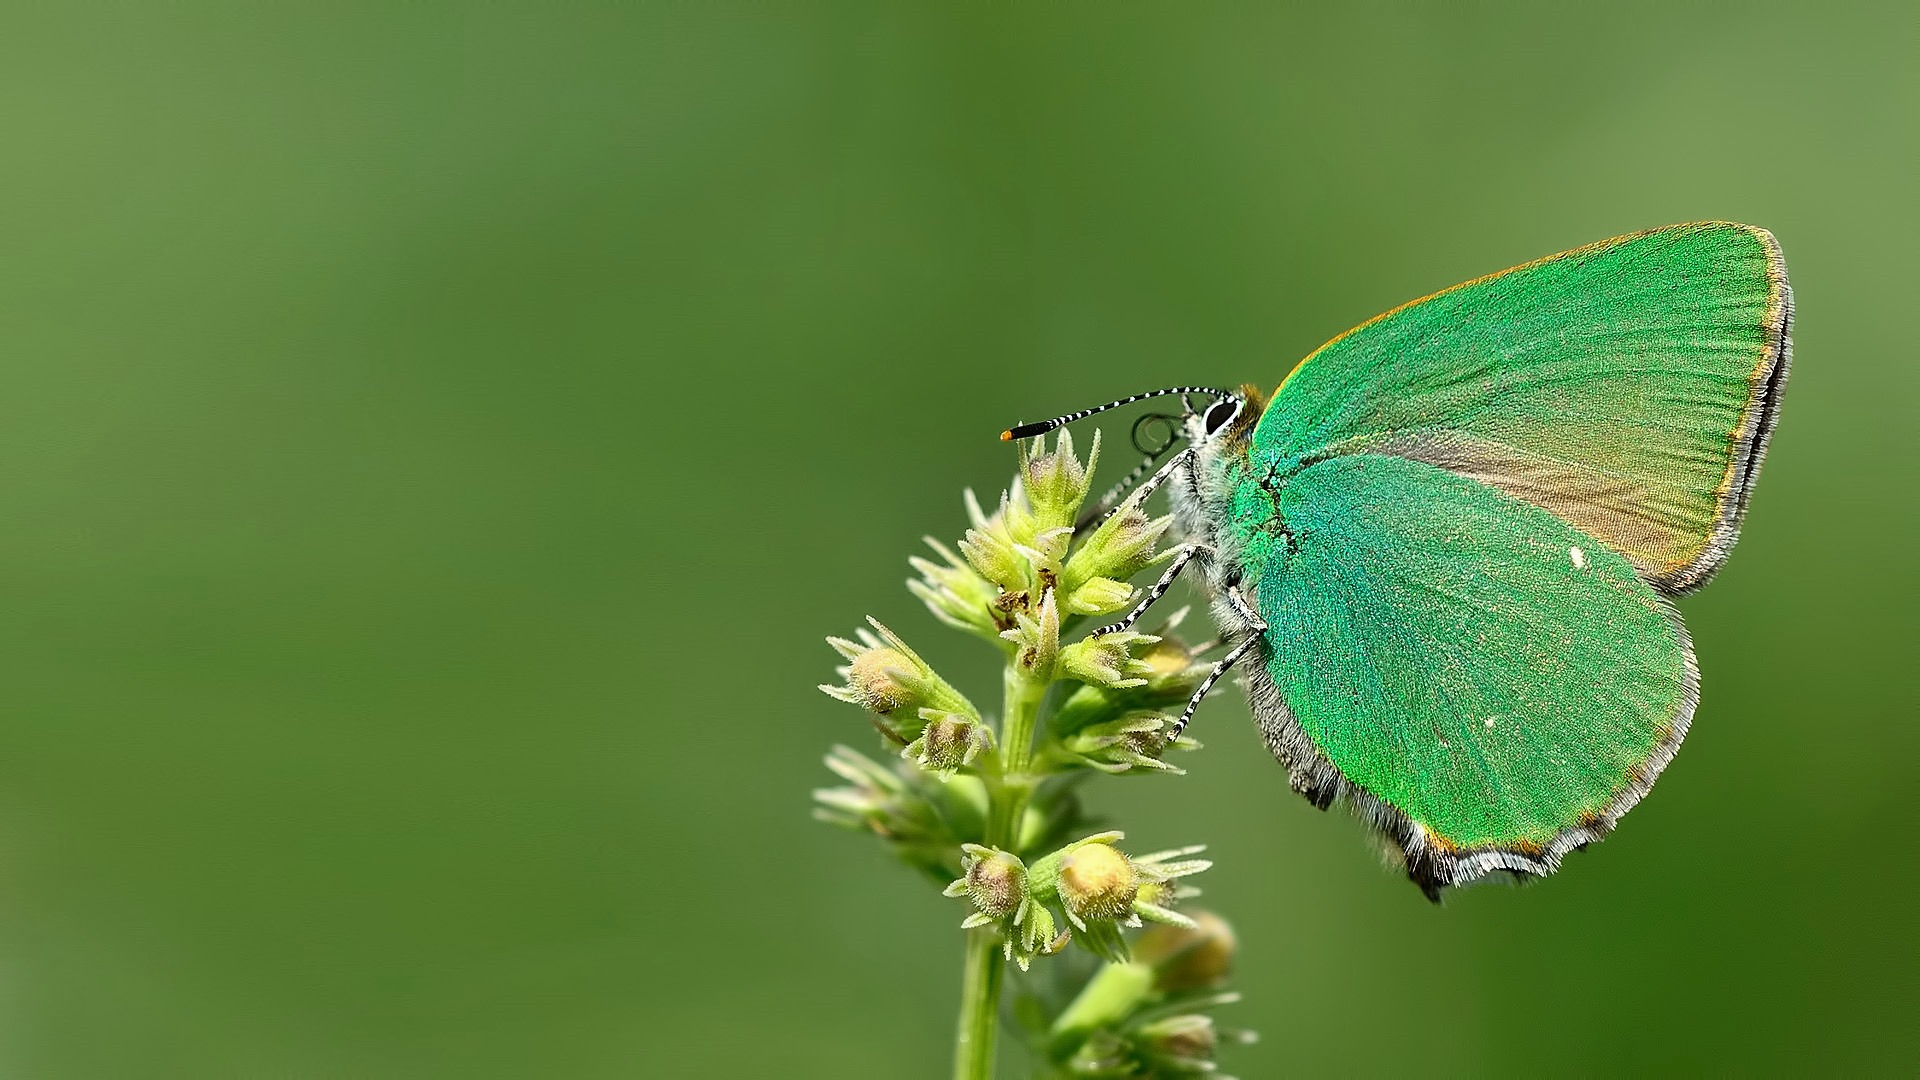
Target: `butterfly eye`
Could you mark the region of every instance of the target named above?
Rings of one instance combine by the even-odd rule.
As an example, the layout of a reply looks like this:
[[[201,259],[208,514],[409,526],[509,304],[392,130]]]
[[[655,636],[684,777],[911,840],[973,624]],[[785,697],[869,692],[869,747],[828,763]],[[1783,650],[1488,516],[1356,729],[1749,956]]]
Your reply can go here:
[[[1208,435],[1216,433],[1230,421],[1238,410],[1238,403],[1230,399],[1219,401],[1209,408],[1204,418],[1205,430]]]

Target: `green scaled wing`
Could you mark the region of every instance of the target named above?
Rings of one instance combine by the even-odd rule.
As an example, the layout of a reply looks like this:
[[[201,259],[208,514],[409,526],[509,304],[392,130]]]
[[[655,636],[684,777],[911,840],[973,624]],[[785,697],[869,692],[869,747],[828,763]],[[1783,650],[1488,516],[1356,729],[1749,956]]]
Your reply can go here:
[[[1303,360],[1286,379],[1254,431],[1254,463],[1285,474],[1316,458],[1365,450],[1422,460],[1482,481],[1567,520],[1624,555],[1651,584],[1672,595],[1703,585],[1731,548],[1771,429],[1787,370],[1791,300],[1779,248],[1765,230],[1729,223],[1680,225],[1610,240],[1472,281],[1396,309],[1337,338]]]
[[[1257,722],[1300,789],[1321,806],[1342,796],[1401,844],[1410,875],[1430,893],[1498,869],[1545,875],[1566,851],[1599,838],[1643,793],[1680,743],[1698,697],[1686,630],[1668,602],[1640,579],[1628,561],[1546,512],[1473,479],[1402,457],[1359,453],[1322,460],[1291,477],[1276,506],[1288,536],[1250,577],[1269,630],[1267,664],[1249,675]]]
[[[1258,722],[1299,788],[1320,805],[1344,796],[1402,845],[1411,875],[1431,894],[1495,870],[1549,874],[1565,852],[1601,837],[1647,790],[1683,739],[1698,693],[1687,631],[1665,598],[1703,585],[1731,549],[1772,427],[1789,362],[1790,293],[1778,247],[1763,229],[1710,222],[1621,237],[1464,284],[1394,310],[1328,343],[1295,367],[1258,420],[1228,499],[1238,511],[1228,529],[1267,629],[1265,663],[1248,676]]]

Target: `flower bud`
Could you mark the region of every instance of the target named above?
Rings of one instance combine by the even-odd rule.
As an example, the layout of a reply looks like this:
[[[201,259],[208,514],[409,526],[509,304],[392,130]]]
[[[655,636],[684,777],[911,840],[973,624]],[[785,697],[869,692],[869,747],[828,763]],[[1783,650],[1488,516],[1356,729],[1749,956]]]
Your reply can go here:
[[[1093,577],[1077,587],[1068,596],[1066,607],[1072,614],[1101,615],[1113,613],[1127,606],[1134,598],[1136,591],[1130,584],[1105,577]]]
[[[970,927],[981,925],[1016,913],[1025,899],[1027,874],[1024,864],[1011,853],[975,844],[967,844],[962,846],[964,874],[948,886],[944,895],[968,897],[976,910],[963,925]]]
[[[992,530],[969,529],[958,546],[967,563],[984,578],[1007,590],[1017,590],[1025,585],[1025,563],[1008,538]]]
[[[1165,714],[1152,711],[1134,711],[1116,720],[1091,725],[1062,737],[1061,748],[1066,754],[1083,764],[1111,774],[1125,773],[1136,768],[1182,775],[1183,770],[1162,760],[1162,755],[1170,748],[1185,750],[1197,749],[1200,743],[1184,735],[1170,742],[1166,737],[1174,718]]]
[[[820,690],[837,699],[854,703],[890,718],[904,709],[915,719],[894,732],[904,738],[917,736],[921,725],[917,714],[922,708],[957,714],[977,721],[978,711],[897,636],[876,620],[868,620],[878,635],[861,630],[858,642],[828,637],[828,643],[850,661],[838,671],[846,680],[846,686],[821,685]]]
[[[1088,492],[1092,473],[1099,458],[1100,434],[1096,431],[1088,462],[1084,465],[1075,457],[1071,433],[1063,429],[1057,435],[1055,451],[1046,453],[1044,436],[1034,441],[1032,452],[1022,456],[1021,477],[1036,529],[1040,531],[1071,526]]]
[[[1147,648],[1138,658],[1146,664],[1147,688],[1152,692],[1156,702],[1163,704],[1183,704],[1211,670],[1211,665],[1196,658],[1185,643],[1174,637],[1163,636]]]
[[[1151,520],[1136,504],[1129,502],[1099,525],[1066,563],[1062,585],[1070,591],[1098,576],[1125,581],[1155,561],[1154,547],[1173,522],[1170,515]]]
[[[815,817],[830,824],[869,833],[883,840],[896,856],[915,868],[935,875],[951,871],[951,853],[963,836],[976,834],[985,825],[986,793],[979,779],[962,775],[949,784],[934,783],[931,778],[898,762],[891,766],[870,759],[848,747],[836,746],[824,762],[845,784],[814,790]]]
[[[1173,1068],[1193,1069],[1205,1065],[1213,1060],[1219,1042],[1211,1017],[1199,1014],[1184,1014],[1153,1021],[1140,1027],[1134,1034],[1135,1041],[1141,1052],[1150,1060],[1157,1060]]]
[[[1145,684],[1118,688],[1090,684],[1080,687],[1066,697],[1049,722],[1050,730],[1061,737],[1141,711],[1183,707],[1211,669],[1211,665],[1195,658],[1179,639],[1164,635],[1132,657],[1146,668],[1130,668],[1130,677],[1145,678]]]
[[[1162,992],[1173,993],[1213,988],[1229,976],[1236,947],[1235,937],[1227,922],[1211,912],[1195,911],[1191,916],[1194,926],[1156,925],[1148,928],[1133,942],[1134,959],[1153,967],[1155,984]]]
[[[956,714],[930,709],[922,709],[919,716],[927,722],[919,737],[902,750],[902,756],[945,779],[961,768],[971,763],[976,756],[991,745],[992,737],[987,725]]]
[[[912,664],[906,655],[892,649],[876,648],[865,651],[853,658],[848,670],[848,683],[862,706],[884,715],[889,714],[912,702],[916,694],[912,686],[916,673]]]
[[[1016,550],[1026,561],[1033,579],[1043,587],[1051,587],[1059,581],[1063,566],[1063,562],[1071,545],[1072,531],[1071,526],[1061,526],[1036,531],[1026,542],[1016,545]]]
[[[1139,887],[1139,880],[1126,856],[1107,843],[1092,843],[1070,851],[1061,862],[1056,885],[1060,898],[1068,911],[1082,919],[1118,919],[1129,915]]]
[[[1192,919],[1174,909],[1184,900],[1201,894],[1200,890],[1171,881],[1162,881],[1149,878],[1142,881],[1135,903],[1135,912],[1150,912],[1158,923],[1191,929]]]
[[[992,617],[991,606],[1001,591],[996,584],[977,573],[961,557],[932,537],[926,537],[925,541],[944,561],[944,566],[919,556],[910,557],[909,563],[921,577],[907,582],[908,590],[923,602],[934,615],[946,624],[984,636],[995,636],[999,630]]]
[[[1065,673],[1087,684],[1122,689],[1146,685],[1146,679],[1141,677],[1151,671],[1149,665],[1132,657],[1131,650],[1136,644],[1153,642],[1158,639],[1129,630],[1092,636],[1063,648],[1060,653],[1060,666]]]

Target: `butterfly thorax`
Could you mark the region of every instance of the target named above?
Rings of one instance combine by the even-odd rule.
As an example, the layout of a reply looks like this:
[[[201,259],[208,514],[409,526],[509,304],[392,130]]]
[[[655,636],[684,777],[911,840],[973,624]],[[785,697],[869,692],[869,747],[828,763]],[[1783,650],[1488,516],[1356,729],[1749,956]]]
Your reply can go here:
[[[1236,586],[1251,600],[1259,574],[1284,562],[1288,541],[1286,528],[1278,510],[1278,483],[1272,468],[1258,464],[1251,455],[1252,436],[1265,402],[1255,387],[1242,387],[1248,405],[1228,429],[1207,436],[1197,415],[1187,420],[1194,453],[1193,465],[1169,484],[1176,525],[1184,542],[1200,546],[1196,559],[1217,616],[1230,636],[1237,637],[1247,631],[1246,620],[1225,599],[1227,590]]]

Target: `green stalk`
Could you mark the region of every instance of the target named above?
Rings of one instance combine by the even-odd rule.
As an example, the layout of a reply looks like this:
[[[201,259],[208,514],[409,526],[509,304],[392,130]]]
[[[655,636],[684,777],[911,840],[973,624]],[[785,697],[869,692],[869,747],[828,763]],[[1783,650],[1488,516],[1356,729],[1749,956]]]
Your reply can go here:
[[[986,845],[1018,853],[1019,827],[1036,780],[1029,774],[1040,705],[1046,693],[1046,682],[1030,678],[1015,661],[1008,664],[1004,682],[1004,710],[1000,743],[1001,765],[998,776],[988,781],[989,809]],[[1000,993],[1006,963],[996,929],[981,926],[969,932],[964,965],[962,1002],[956,1044],[954,1077],[958,1080],[988,1080],[992,1077]]]
[[[1005,964],[996,929],[989,926],[968,930],[964,971],[962,1007],[957,1038],[954,1077],[958,1080],[990,1080],[993,1074],[994,1050],[1000,990]]]
[[[1049,1055],[1055,1063],[1064,1062],[1078,1050],[1092,1032],[1122,1020],[1146,1000],[1153,987],[1154,971],[1150,965],[1134,962],[1117,962],[1108,964],[1093,976],[1073,1002],[1068,1005],[1056,1019],[1049,1032]]]
[[[1004,679],[1004,715],[1001,739],[1002,755],[999,782],[993,792],[987,844],[1019,854],[1020,824],[1036,782],[1030,771],[1033,759],[1033,742],[1040,705],[1046,694],[1047,682],[1030,678],[1015,661],[1007,666]]]

